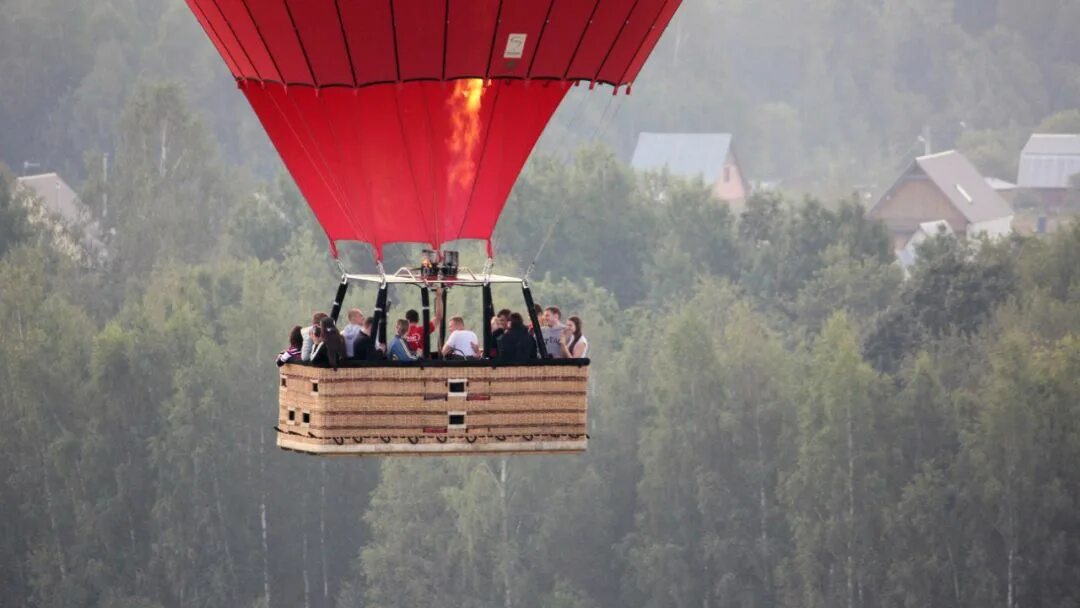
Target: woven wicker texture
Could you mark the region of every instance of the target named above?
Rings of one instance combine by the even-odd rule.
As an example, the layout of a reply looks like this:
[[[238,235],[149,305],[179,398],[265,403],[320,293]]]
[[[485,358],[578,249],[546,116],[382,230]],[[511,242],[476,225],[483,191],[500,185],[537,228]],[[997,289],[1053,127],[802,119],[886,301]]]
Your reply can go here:
[[[281,369],[278,424],[278,445],[285,449],[318,454],[382,454],[559,453],[583,451],[587,448],[587,366],[546,365],[502,367],[367,367],[332,369],[287,364]]]

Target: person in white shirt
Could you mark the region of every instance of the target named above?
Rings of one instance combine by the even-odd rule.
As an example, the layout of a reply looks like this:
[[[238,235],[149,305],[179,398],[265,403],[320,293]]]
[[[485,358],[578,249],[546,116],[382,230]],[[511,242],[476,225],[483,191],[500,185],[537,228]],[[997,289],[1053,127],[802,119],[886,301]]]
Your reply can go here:
[[[559,342],[560,350],[563,358],[587,358],[589,347],[587,338],[582,333],[582,325],[580,317],[576,316],[570,316],[564,330],[560,335]]]
[[[444,358],[462,357],[471,359],[479,356],[480,352],[477,335],[473,332],[465,328],[464,319],[458,315],[449,319],[449,327],[451,331],[441,351]]]
[[[341,334],[345,341],[346,357],[350,359],[354,358],[354,342],[361,331],[363,327],[365,318],[360,308],[354,308],[349,310],[347,316],[349,323],[342,329]]]

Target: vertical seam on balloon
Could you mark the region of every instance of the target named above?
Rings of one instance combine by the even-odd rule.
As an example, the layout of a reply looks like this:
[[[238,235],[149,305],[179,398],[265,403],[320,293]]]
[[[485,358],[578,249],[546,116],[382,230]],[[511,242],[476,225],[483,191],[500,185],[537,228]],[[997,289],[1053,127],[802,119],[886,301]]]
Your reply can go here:
[[[570,68],[571,68],[583,42],[591,28],[592,23],[601,0],[596,0],[596,1],[580,37],[570,58],[566,66],[562,79],[566,80],[568,76]]]
[[[326,186],[338,207],[345,217],[346,221],[355,229],[347,214],[345,214],[338,197],[333,193],[332,188],[323,171],[319,169],[318,164],[313,157],[310,151],[291,123],[287,118],[287,115],[271,94],[267,92],[267,96],[282,118],[282,122],[292,133],[296,140],[316,171],[320,180]],[[330,238],[328,231],[327,233],[328,238]],[[333,245],[334,240],[330,239]]]
[[[491,64],[493,60],[495,47],[497,40],[501,19],[501,12],[503,5],[503,0],[500,0],[498,6],[493,29],[491,43],[489,48],[489,52],[484,75],[485,80],[490,77],[491,68]]]
[[[220,7],[217,0],[212,0],[215,7],[228,27],[234,39],[250,65],[256,76],[260,81],[264,80],[257,65],[252,59],[241,39],[237,34],[231,23]]]
[[[288,0],[282,0],[286,12],[291,24],[306,65],[309,71],[312,83],[316,89],[317,96],[319,84],[313,69],[310,59],[296,23],[295,19],[289,7]]]
[[[394,52],[395,72],[396,76],[395,80],[401,81],[401,73],[399,53],[396,26],[396,18],[394,8],[394,0],[388,0],[391,23],[391,30],[393,42]]]
[[[433,122],[431,118],[431,109],[425,92],[423,99],[423,105],[425,113],[426,127],[428,136],[426,140],[428,144],[429,175],[434,175],[433,132],[432,128]],[[440,206],[437,197],[437,190],[433,187],[431,191],[432,208],[435,215],[433,227],[435,231],[435,237],[433,245],[435,249],[441,249],[442,239],[441,241],[442,231],[439,210]],[[420,88],[426,85],[420,84]],[[419,198],[419,190],[417,194]]]
[[[316,151],[322,164],[322,181],[326,184],[343,216],[356,235],[363,235],[362,231],[358,229],[342,202],[342,188],[333,174],[323,154],[316,146]],[[285,96],[293,106],[310,139],[315,140],[310,127],[303,114],[296,105],[295,101],[286,92]],[[308,157],[313,160],[313,165],[317,165],[311,152],[305,144],[303,139],[297,136],[298,141]],[[272,94],[270,98],[281,114],[286,116]],[[292,130],[296,134],[290,123],[286,120]],[[287,86],[282,89],[287,91]]]
[[[496,85],[495,97],[492,102],[490,117],[483,144],[477,164],[469,199],[463,214],[456,238],[460,239],[462,232],[467,221],[468,215],[474,200],[476,187],[479,180],[488,142],[491,136],[492,129],[491,129],[500,95],[503,86],[510,86],[501,82]]]
[[[536,59],[539,54],[542,40],[554,6],[555,0],[551,0],[548,7],[545,17],[538,34],[536,44],[531,57],[528,69],[526,70],[525,79],[528,80],[531,78],[532,72]]]
[[[423,220],[426,221],[424,217],[422,205],[419,199],[420,194],[418,185],[416,181],[416,173],[413,164],[413,160],[409,143],[404,127],[404,120],[402,116],[399,91],[396,86],[393,95],[402,143],[405,150],[411,179],[413,183],[413,188],[414,196],[418,210]]]
[[[347,36],[340,7],[339,0],[334,0],[334,4],[341,32],[344,45],[349,62],[351,76],[354,88],[358,86],[358,81],[355,70],[355,66],[353,60],[350,47]]]
[[[446,61],[448,44],[449,22],[449,0],[445,0],[444,9],[444,20],[443,43],[441,77],[442,81],[446,79]]]
[[[619,41],[637,6],[640,0],[635,0],[612,42],[599,65],[591,81],[594,82],[599,78],[600,73]],[[619,84],[617,81],[613,86],[618,89]]]
[[[263,36],[256,20],[246,0],[241,0],[241,4],[243,5],[262,44],[281,82],[287,84],[284,76],[273,54],[270,49],[268,44]]]
[[[619,79],[619,83],[625,81],[630,69],[634,64],[649,38],[650,35],[655,28],[657,22],[670,2],[670,0],[665,0],[660,9],[654,17],[650,26],[640,42],[636,51],[632,54],[630,59],[622,73]]]
[[[224,42],[202,8],[198,0],[189,0],[189,5],[202,16],[202,20],[206,25],[209,30],[207,34],[217,41],[228,56],[227,63],[231,63],[239,74],[234,74],[234,77],[239,78],[243,76],[238,63],[233,56],[232,52]]]
[[[322,111],[322,117],[329,132],[338,156],[343,162],[346,158],[342,147],[339,141],[337,131],[331,123],[327,114],[323,96],[318,95],[316,90],[316,102]],[[335,177],[335,182],[340,190],[345,201],[345,205],[342,210],[350,218],[348,203],[354,200],[354,192],[350,192],[348,187],[339,183]],[[335,175],[325,160],[324,155],[324,164],[327,164],[328,174]],[[365,231],[362,237],[370,242],[370,237]],[[307,124],[306,120],[301,113],[302,119],[310,133],[310,128]],[[350,225],[359,233],[357,229],[357,225],[350,221]],[[361,221],[359,225],[362,226],[365,224]],[[349,162],[345,164],[349,167]]]

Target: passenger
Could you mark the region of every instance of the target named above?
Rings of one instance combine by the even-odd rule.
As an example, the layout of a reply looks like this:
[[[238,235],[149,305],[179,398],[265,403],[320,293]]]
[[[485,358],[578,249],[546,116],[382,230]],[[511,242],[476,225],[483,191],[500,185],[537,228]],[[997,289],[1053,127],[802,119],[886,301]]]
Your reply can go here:
[[[497,358],[498,354],[498,340],[506,331],[509,321],[509,316],[512,312],[508,309],[501,309],[491,320],[491,333],[492,343],[491,352],[484,355],[493,358]]]
[[[450,333],[441,351],[445,359],[461,358],[476,359],[480,353],[477,337],[475,333],[465,328],[464,318],[456,316],[449,320]]]
[[[491,321],[492,333],[493,340],[497,341],[506,331],[508,327],[509,319],[511,312],[509,309],[501,309]]]
[[[320,321],[329,315],[323,312],[318,312],[313,315],[311,325],[303,329],[303,333],[304,339],[301,352],[301,361],[310,361],[312,357],[312,352],[314,343],[311,334],[313,329],[319,325]]]
[[[534,309],[535,315],[538,321],[543,328],[543,308],[538,304],[534,304]],[[528,331],[532,334],[536,333],[534,328],[530,316],[530,320],[527,326]]]
[[[518,313],[511,313],[509,317],[507,330],[500,338],[497,344],[497,361],[505,363],[524,363],[537,358],[536,342],[526,329],[523,317]]]
[[[420,315],[416,310],[412,309],[406,312],[406,318],[410,324],[405,338],[408,348],[419,357],[426,356],[423,352],[423,328],[420,321]],[[444,288],[440,287],[436,289],[435,306],[435,317],[429,322],[429,335],[434,335],[443,318],[442,299],[441,295]]]
[[[382,359],[381,353],[377,350],[373,336],[374,328],[374,321],[373,317],[368,317],[364,319],[361,330],[354,341],[353,358],[358,360],[371,361]]]
[[[355,357],[354,348],[354,342],[361,331],[365,318],[360,308],[354,308],[349,310],[347,314],[348,324],[341,330],[341,334],[345,341],[346,353],[346,357],[351,359]]]
[[[278,355],[276,362],[278,367],[282,367],[285,363],[301,361],[301,353],[304,339],[303,334],[303,328],[298,325],[290,329],[289,338],[289,346]]]
[[[321,325],[317,324],[310,328],[308,333],[313,344],[308,362],[314,363],[316,357],[325,358],[325,354],[320,354],[324,347],[322,335]]]
[[[564,329],[561,319],[561,310],[556,306],[549,306],[544,309],[543,317],[541,321],[542,329],[542,334],[546,349],[549,357],[558,359],[564,357],[560,344],[560,338]]]
[[[345,360],[345,346],[344,339],[331,318],[327,316],[322,318],[318,327],[319,342],[313,350],[311,363],[315,365],[331,367],[335,369]]]
[[[396,322],[395,329],[395,336],[390,340],[388,351],[388,358],[392,361],[414,361],[418,356],[409,349],[405,338],[410,326],[409,321],[405,319],[400,319]]]
[[[560,336],[560,349],[564,358],[586,358],[588,355],[588,341],[586,337],[582,335],[582,326],[580,317],[576,316],[570,316],[564,330]]]

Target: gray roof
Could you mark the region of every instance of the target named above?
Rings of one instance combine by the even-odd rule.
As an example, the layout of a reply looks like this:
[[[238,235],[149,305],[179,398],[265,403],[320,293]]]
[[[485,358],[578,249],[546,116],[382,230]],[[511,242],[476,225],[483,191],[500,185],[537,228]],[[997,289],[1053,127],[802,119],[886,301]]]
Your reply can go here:
[[[937,186],[970,223],[974,223],[1013,215],[1013,210],[1007,201],[996,191],[988,185],[984,178],[964,155],[955,150],[916,158],[915,163]]]
[[[998,192],[994,190],[966,157],[957,151],[948,151],[940,153],[918,157],[901,176],[877,202],[871,212],[891,199],[894,192],[912,174],[924,174],[948,198],[950,202],[970,223],[974,223],[1006,217],[1013,215],[1013,209],[1009,204]]]
[[[78,200],[77,194],[55,173],[47,173],[31,176],[17,177],[17,185],[29,191],[41,201],[49,212],[58,216],[67,224],[72,225],[85,221],[88,214],[84,206]]]
[[[100,253],[105,250],[102,242],[100,225],[93,219],[87,207],[80,201],[76,192],[54,172],[31,176],[17,177],[16,187],[28,192],[41,202],[46,211],[60,219],[63,224],[80,232],[85,246],[91,251]]]
[[[632,167],[639,170],[659,170],[665,167],[674,175],[691,178],[701,175],[709,184],[718,178],[731,150],[732,135],[728,133],[650,133],[644,132],[639,134],[638,140],[631,162]]]
[[[1080,134],[1033,134],[1022,150],[1017,185],[1022,188],[1065,188],[1070,186],[1070,178],[1080,172]]]

